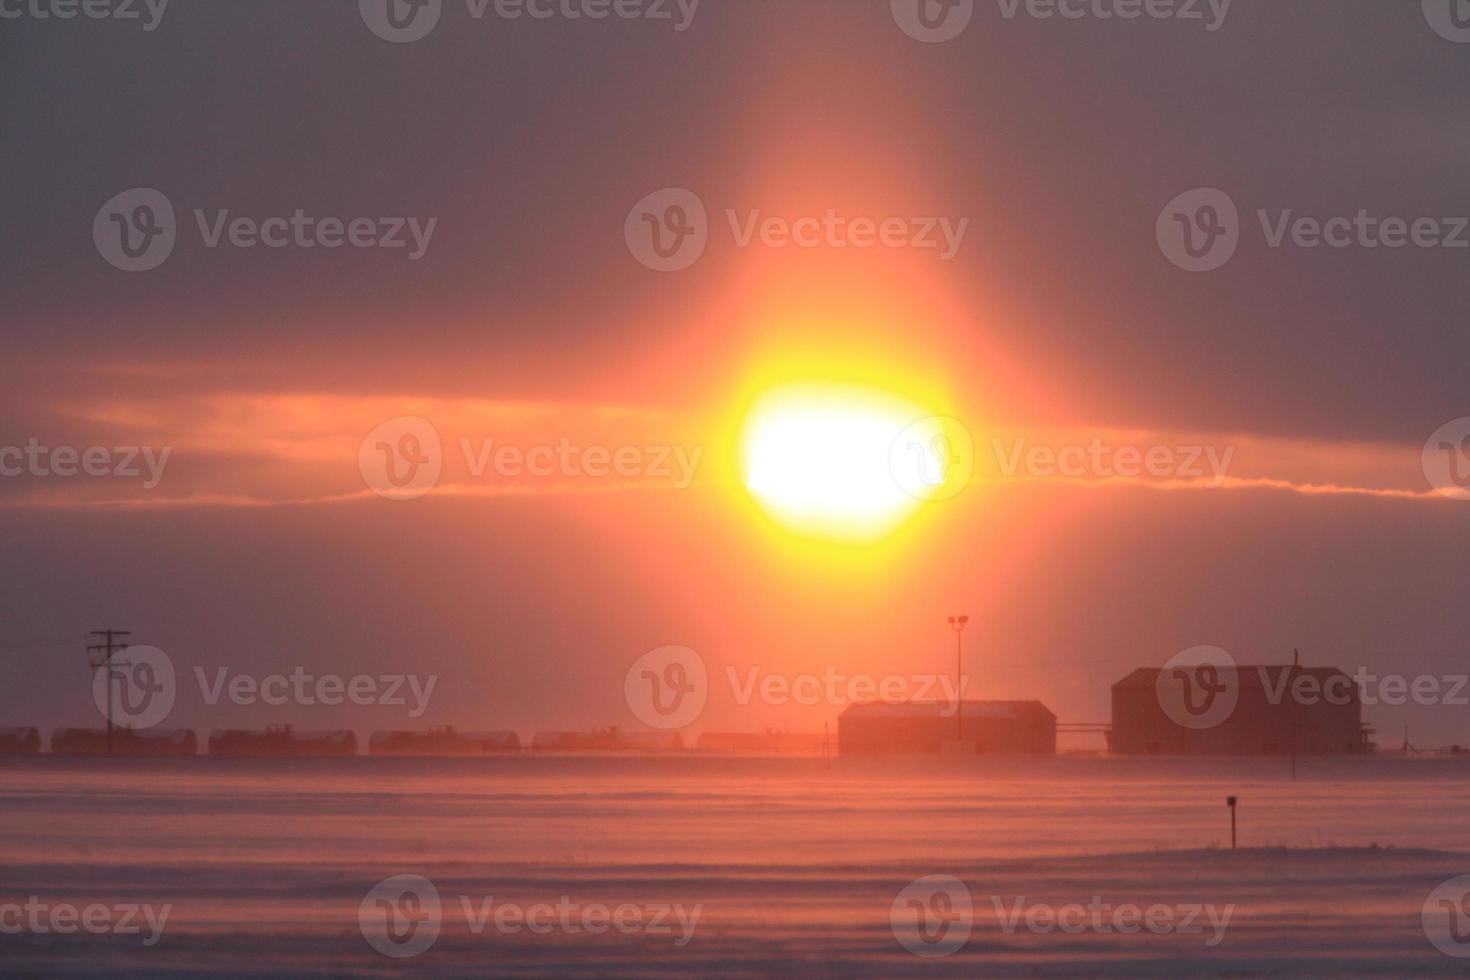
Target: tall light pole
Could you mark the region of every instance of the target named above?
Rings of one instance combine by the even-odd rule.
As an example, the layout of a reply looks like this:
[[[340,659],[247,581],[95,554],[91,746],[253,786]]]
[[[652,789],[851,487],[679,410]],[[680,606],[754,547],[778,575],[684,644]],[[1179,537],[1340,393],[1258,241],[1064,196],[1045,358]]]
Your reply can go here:
[[[956,636],[956,693],[957,741],[963,741],[963,685],[962,662],[962,634],[969,620],[968,615],[948,616],[948,622]]]

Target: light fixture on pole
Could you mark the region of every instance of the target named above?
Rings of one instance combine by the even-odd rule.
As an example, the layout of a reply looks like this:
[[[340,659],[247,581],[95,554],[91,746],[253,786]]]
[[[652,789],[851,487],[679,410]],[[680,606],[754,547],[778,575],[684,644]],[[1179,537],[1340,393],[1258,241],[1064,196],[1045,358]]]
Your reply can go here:
[[[956,635],[956,681],[955,694],[957,701],[956,707],[957,729],[957,741],[963,741],[963,686],[962,663],[962,634],[969,620],[969,615],[948,616],[948,623]]]

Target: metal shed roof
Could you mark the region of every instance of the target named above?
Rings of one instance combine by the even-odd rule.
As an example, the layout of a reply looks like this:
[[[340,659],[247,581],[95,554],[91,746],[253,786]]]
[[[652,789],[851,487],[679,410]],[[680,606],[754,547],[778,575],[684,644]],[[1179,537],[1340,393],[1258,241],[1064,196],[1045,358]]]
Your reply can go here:
[[[1311,676],[1322,682],[1339,675],[1348,676],[1340,669],[1333,667],[1294,667],[1290,665],[1275,664],[1271,665],[1239,665],[1235,668],[1239,685],[1245,688],[1261,687],[1268,678],[1272,687],[1281,683],[1283,672],[1295,670],[1295,676]],[[1113,688],[1154,687],[1163,668],[1138,668],[1114,684]]]
[[[875,701],[851,704],[841,713],[841,717],[884,718],[924,718],[938,716],[949,718],[954,717],[953,705],[949,702],[895,702]],[[1027,715],[1039,714],[1054,718],[1054,714],[1039,701],[966,701],[962,703],[964,718],[1017,718]]]

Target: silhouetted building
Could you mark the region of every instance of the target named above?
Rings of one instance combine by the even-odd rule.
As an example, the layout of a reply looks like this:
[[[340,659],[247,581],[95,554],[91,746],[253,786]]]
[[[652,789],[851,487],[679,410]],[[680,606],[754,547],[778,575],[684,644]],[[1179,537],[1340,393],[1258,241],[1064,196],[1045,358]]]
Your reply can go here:
[[[1055,755],[1057,717],[1039,701],[969,701],[961,703],[962,723],[958,721],[953,703],[895,702],[877,701],[851,705],[838,716],[839,754],[847,756],[938,754],[1013,755]]]
[[[548,731],[534,733],[532,741],[532,750],[538,752],[659,752],[679,751],[684,749],[683,738],[676,732],[624,732],[615,727],[595,728],[589,732],[567,731]]]
[[[428,756],[470,756],[515,753],[521,752],[521,742],[517,733],[510,731],[486,732],[460,732],[449,726],[431,728],[427,731],[377,731],[370,736],[368,750],[371,755]]]
[[[357,738],[354,732],[347,730],[325,731],[297,731],[291,726],[269,726],[265,731],[251,730],[217,730],[208,737],[209,755],[231,757],[328,757],[353,756],[357,754]]]
[[[136,730],[116,727],[112,733],[111,754],[116,756],[149,757],[192,756],[198,753],[197,737],[192,730]],[[108,754],[108,735],[105,729],[62,728],[54,731],[51,738],[51,752],[56,755],[91,756]]]
[[[1138,668],[1112,687],[1111,752],[1126,755],[1162,754],[1264,756],[1296,753],[1302,755],[1356,754],[1374,751],[1369,735],[1362,723],[1360,692],[1352,678],[1337,668],[1282,665],[1256,665],[1225,669],[1173,668],[1161,678],[1161,668]]]
[[[9,728],[0,728],[0,755],[30,755],[39,754],[41,747],[41,738],[39,729],[32,727],[11,727]]]
[[[710,753],[820,755],[827,751],[828,741],[823,734],[795,733],[769,730],[761,732],[707,732],[700,735],[696,743],[697,750]]]

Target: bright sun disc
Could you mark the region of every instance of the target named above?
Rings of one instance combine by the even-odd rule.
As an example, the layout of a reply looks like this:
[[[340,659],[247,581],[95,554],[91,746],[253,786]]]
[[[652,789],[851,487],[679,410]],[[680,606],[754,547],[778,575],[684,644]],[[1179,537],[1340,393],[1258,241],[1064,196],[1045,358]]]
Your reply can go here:
[[[831,386],[789,386],[767,393],[756,400],[742,428],[740,454],[743,481],[748,490],[774,519],[793,530],[825,537],[862,540],[884,536],[909,517],[921,501],[904,490],[892,469],[892,452],[903,433],[928,413],[904,399],[871,389]]]

